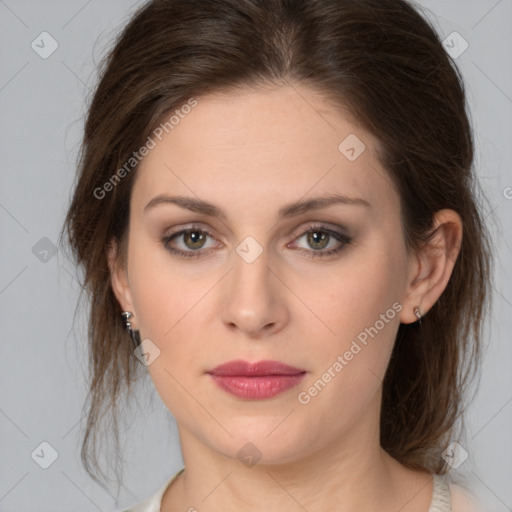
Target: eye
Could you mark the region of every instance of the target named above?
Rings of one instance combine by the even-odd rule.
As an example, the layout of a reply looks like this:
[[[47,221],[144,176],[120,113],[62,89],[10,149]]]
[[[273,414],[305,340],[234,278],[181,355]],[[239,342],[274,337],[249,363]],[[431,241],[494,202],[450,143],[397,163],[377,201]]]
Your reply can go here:
[[[344,233],[333,230],[320,225],[310,225],[296,240],[304,238],[308,246],[313,249],[309,249],[302,247],[298,247],[299,251],[304,254],[314,258],[321,258],[334,255],[338,253],[342,250],[350,243],[352,239]]]
[[[200,256],[210,248],[215,246],[215,244],[208,247],[206,244],[208,238],[213,238],[209,232],[193,225],[192,227],[178,231],[170,235],[165,236],[162,240],[162,243],[168,251],[181,257],[188,258],[196,258]],[[176,247],[171,244],[177,245],[182,247]]]
[[[353,240],[344,233],[318,225],[309,225],[303,233],[296,238],[292,244],[288,244],[287,247],[296,247],[300,253],[313,258],[321,258],[335,255],[345,248]],[[212,248],[218,246],[220,242],[213,242],[207,246],[208,238],[216,240],[208,231],[197,226],[192,226],[188,228],[183,229],[169,235],[164,236],[161,241],[166,250],[179,257],[186,258],[198,258],[202,256]],[[304,238],[310,249],[298,246],[296,246],[296,241]]]

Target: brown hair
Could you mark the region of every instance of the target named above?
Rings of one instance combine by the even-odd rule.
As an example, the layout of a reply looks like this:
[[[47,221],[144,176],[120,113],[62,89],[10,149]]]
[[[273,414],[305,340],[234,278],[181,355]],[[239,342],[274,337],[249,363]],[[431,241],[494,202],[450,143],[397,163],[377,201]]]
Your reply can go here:
[[[103,415],[112,412],[117,437],[116,406],[123,391],[130,390],[139,366],[120,317],[120,307],[112,291],[106,250],[113,239],[121,244],[125,240],[129,215],[129,202],[136,166],[100,200],[96,193],[144,142],[164,115],[186,103],[190,97],[248,87],[300,84],[310,86],[338,105],[348,109],[360,123],[380,140],[383,149],[381,159],[401,197],[404,236],[409,250],[419,250],[432,233],[432,214],[445,207],[457,211],[463,221],[462,247],[447,288],[419,325],[401,324],[383,386],[380,435],[382,447],[399,462],[411,468],[442,474],[447,469],[440,455],[451,438],[464,406],[465,389],[476,373],[480,357],[483,320],[490,299],[491,243],[480,210],[483,199],[472,171],[473,143],[462,80],[430,23],[404,0],[154,0],[141,7],[124,29],[101,66],[100,79],[88,111],[76,185],[64,227],[77,264],[84,269],[83,289],[90,296],[90,363],[89,404],[86,429],[82,447],[82,461],[89,474],[97,480],[91,469],[99,470],[96,455],[96,437]]]

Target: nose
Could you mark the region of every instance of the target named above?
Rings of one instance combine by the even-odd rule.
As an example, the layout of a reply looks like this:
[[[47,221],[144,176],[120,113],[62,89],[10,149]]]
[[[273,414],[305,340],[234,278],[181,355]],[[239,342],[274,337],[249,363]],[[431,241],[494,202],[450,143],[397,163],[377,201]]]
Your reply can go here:
[[[221,314],[222,320],[228,329],[239,332],[247,337],[255,339],[264,338],[281,331],[289,320],[289,310],[286,303],[286,288],[281,280],[276,276],[276,272],[269,265],[267,252],[263,251],[253,262],[249,263],[237,254],[234,254],[234,267],[226,278],[224,285],[224,297]]]

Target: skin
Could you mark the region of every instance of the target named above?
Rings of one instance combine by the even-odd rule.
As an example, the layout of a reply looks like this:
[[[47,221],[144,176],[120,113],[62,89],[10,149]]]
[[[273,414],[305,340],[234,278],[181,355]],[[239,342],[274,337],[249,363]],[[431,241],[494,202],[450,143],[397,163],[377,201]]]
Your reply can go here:
[[[461,244],[462,224],[457,213],[444,209],[435,215],[436,234],[431,245],[418,254],[408,254],[404,243],[399,197],[378,159],[379,141],[342,110],[333,108],[322,96],[305,86],[287,85],[261,91],[243,89],[236,93],[203,96],[192,110],[141,162],[132,192],[126,263],[122,265],[114,247],[110,253],[112,285],[122,309],[134,312],[132,324],[161,351],[159,356],[147,367],[157,391],[177,421],[186,471],[165,491],[161,511],[184,510],[216,511],[233,510],[347,511],[352,510],[426,511],[432,495],[432,480],[429,474],[407,469],[383,451],[379,443],[379,419],[383,379],[400,322],[415,322],[414,306],[426,314],[445,289]],[[225,392],[204,372],[232,359],[280,361],[308,371],[304,380],[296,387],[267,400],[243,400]],[[397,302],[403,307],[306,406],[298,401],[298,393],[308,389],[351,345],[352,341]],[[365,200],[371,205],[337,204],[278,221],[277,210],[291,203],[335,193]],[[144,212],[146,204],[159,194],[180,195],[208,201],[225,211],[225,220],[190,211],[174,204],[160,204]],[[189,252],[203,250],[201,257],[186,259],[169,253],[161,238],[193,224],[210,232],[201,248],[181,235],[170,245]],[[352,237],[339,253],[319,259],[310,255],[341,246],[333,236],[325,247],[303,234],[312,222]],[[355,134],[367,147],[355,161],[349,161],[337,148],[349,134]],[[263,252],[249,264],[235,250],[248,235],[257,241]],[[247,468],[236,455],[248,441],[262,453],[258,463]]]

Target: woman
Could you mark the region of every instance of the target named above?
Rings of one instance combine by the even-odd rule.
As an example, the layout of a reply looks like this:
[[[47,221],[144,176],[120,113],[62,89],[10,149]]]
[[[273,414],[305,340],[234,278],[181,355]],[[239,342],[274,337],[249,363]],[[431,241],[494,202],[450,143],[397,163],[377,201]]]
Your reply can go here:
[[[115,408],[118,396],[147,370],[164,403],[177,421],[185,468],[133,511],[216,510],[379,510],[384,511],[469,510],[462,489],[443,478],[460,452],[456,430],[464,404],[463,393],[478,364],[481,328],[489,294],[490,246],[478,203],[472,170],[473,146],[462,81],[431,26],[403,0],[163,0],[148,2],[135,14],[108,55],[88,113],[78,179],[66,221],[70,244],[85,273],[84,286],[90,296],[91,387],[87,429],[81,456],[90,471],[102,407]]]

